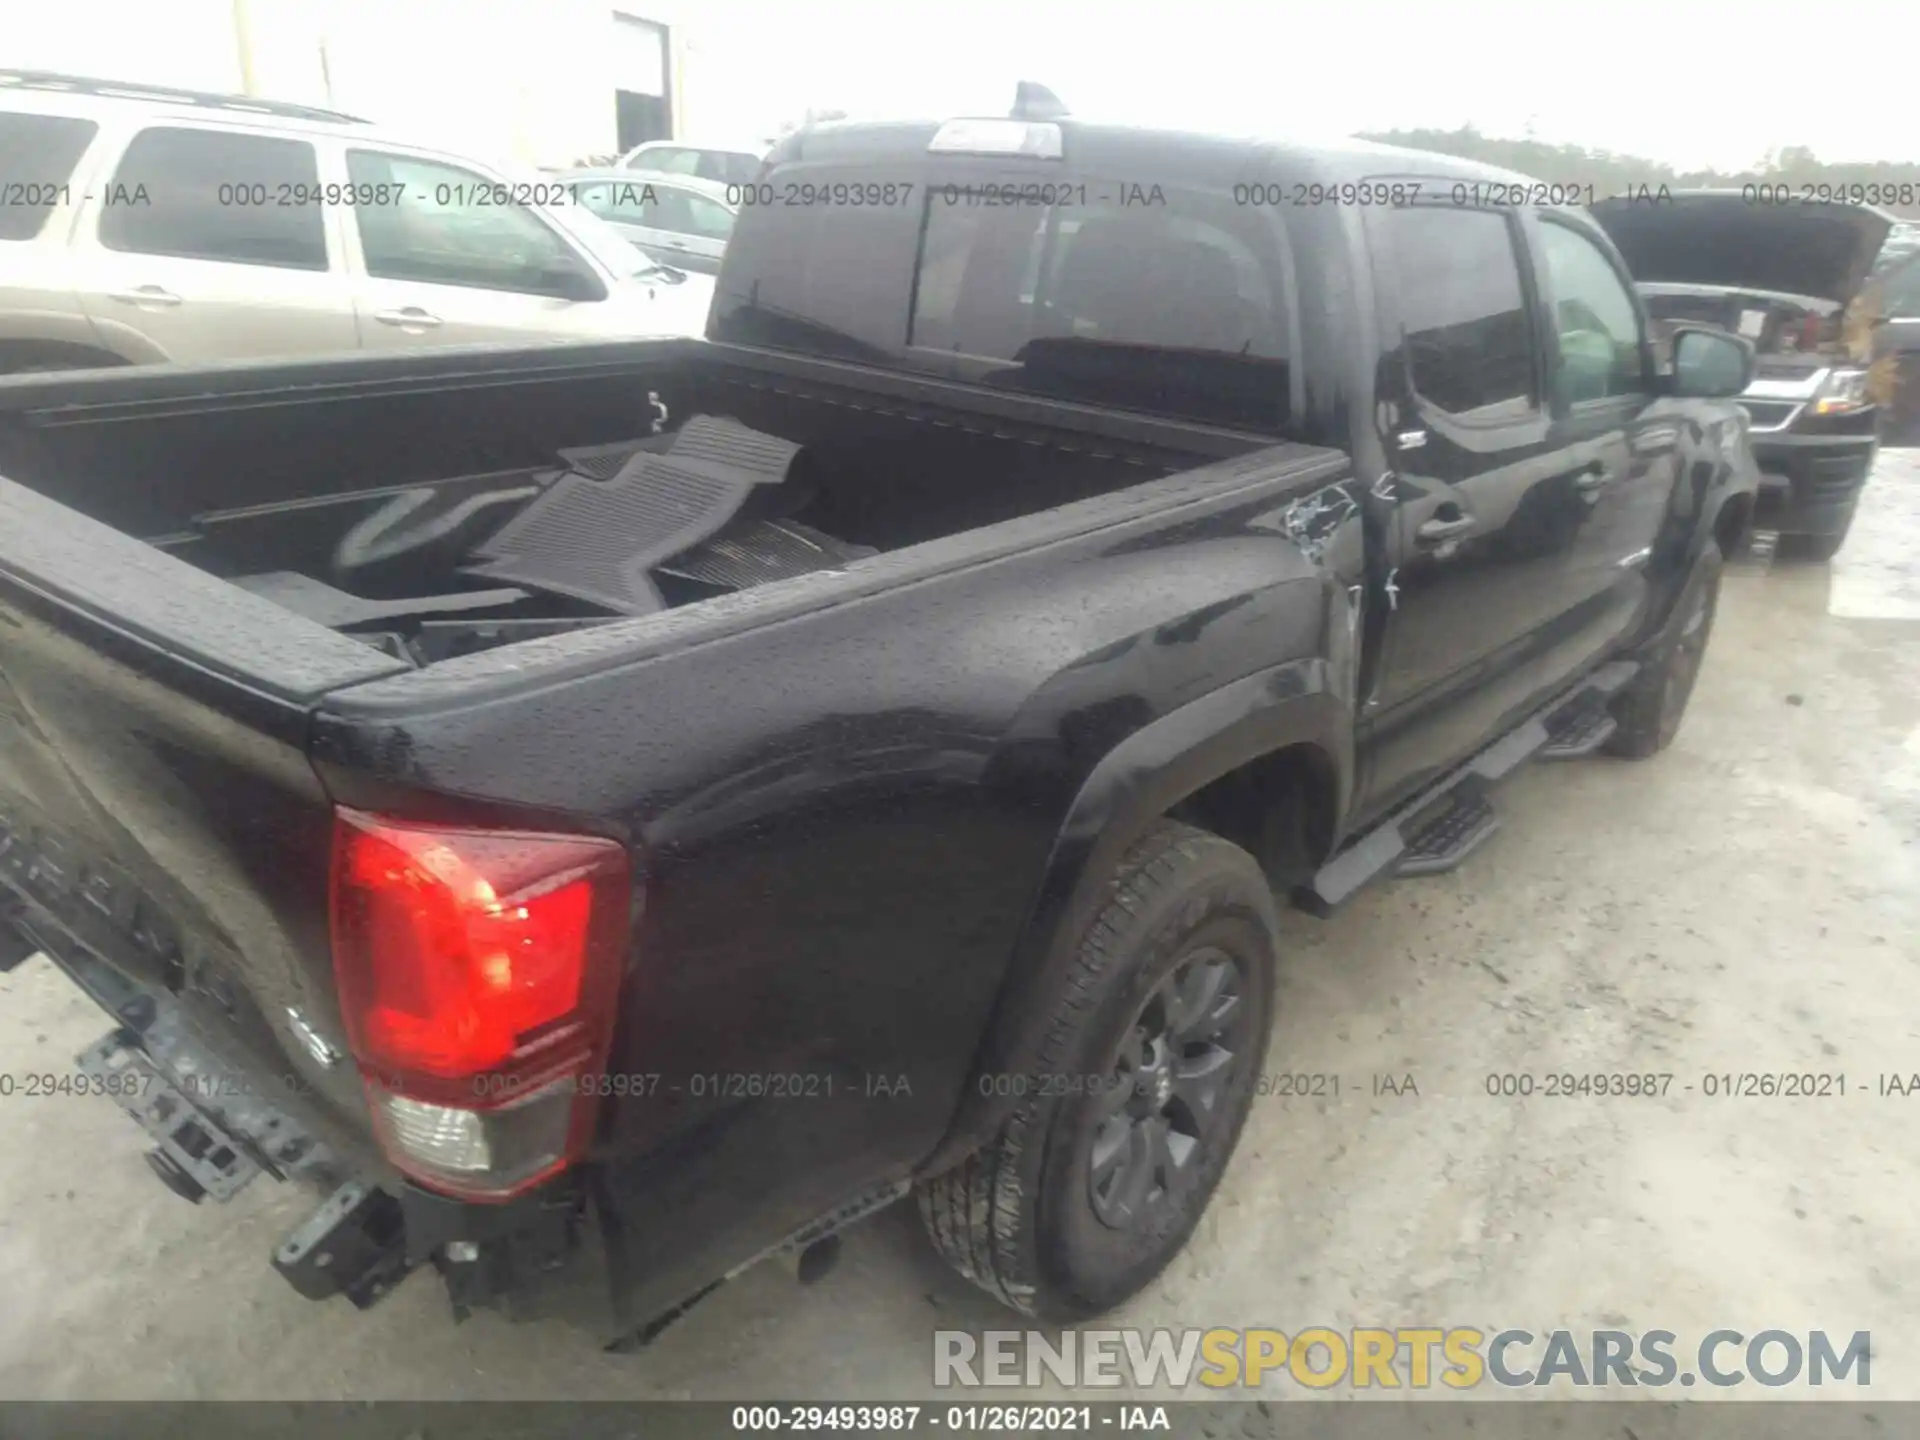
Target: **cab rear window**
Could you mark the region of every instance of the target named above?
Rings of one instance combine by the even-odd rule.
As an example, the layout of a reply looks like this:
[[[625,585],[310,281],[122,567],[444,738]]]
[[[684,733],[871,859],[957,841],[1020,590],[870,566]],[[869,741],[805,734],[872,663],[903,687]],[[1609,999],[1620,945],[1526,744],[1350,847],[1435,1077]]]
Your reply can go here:
[[[778,206],[742,225],[733,242],[716,311],[716,338],[874,361],[1037,395],[1266,432],[1285,432],[1289,419],[1291,313],[1283,236],[1274,211],[1235,205],[1229,193],[1056,173],[1040,194],[1020,183],[937,181],[867,170],[805,173],[808,186],[876,192],[872,205]],[[763,187],[780,196],[794,171],[779,169]]]
[[[1269,429],[1286,422],[1288,349],[1284,283],[1271,218],[1236,205],[1226,196],[1087,178],[1029,198],[1024,189],[944,187],[929,195],[908,340],[913,349],[1010,362],[990,383],[1213,422]]]
[[[73,117],[0,112],[0,241],[23,241],[37,238],[56,204],[71,200],[70,181],[75,168],[97,131],[95,122]]]

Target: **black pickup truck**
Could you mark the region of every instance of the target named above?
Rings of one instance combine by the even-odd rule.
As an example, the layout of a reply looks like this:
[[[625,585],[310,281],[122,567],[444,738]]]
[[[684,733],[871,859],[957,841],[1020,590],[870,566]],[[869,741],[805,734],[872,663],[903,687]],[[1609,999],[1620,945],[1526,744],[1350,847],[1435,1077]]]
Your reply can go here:
[[[1234,1148],[1265,1053],[1274,1000],[1275,898],[1326,916],[1371,879],[1446,870],[1492,832],[1488,787],[1530,757],[1651,756],[1675,735],[1758,483],[1739,407],[1752,347],[1712,327],[1679,331],[1663,368],[1621,258],[1584,213],[1532,205],[1515,177],[1445,158],[1370,146],[1314,149],[1021,118],[812,128],[774,150],[726,256],[707,338],[17,378],[0,390],[0,965],[44,952],[113,1018],[77,1072],[148,1128],[155,1172],[189,1199],[222,1198],[263,1170],[329,1197],[271,1258],[303,1293],[370,1304],[414,1267],[438,1270],[455,1306],[594,1315],[608,1343],[632,1345],[729,1274],[781,1250],[828,1258],[837,1229],[913,1190],[937,1248],[1001,1301],[1042,1316],[1090,1315],[1141,1289],[1191,1234]]]

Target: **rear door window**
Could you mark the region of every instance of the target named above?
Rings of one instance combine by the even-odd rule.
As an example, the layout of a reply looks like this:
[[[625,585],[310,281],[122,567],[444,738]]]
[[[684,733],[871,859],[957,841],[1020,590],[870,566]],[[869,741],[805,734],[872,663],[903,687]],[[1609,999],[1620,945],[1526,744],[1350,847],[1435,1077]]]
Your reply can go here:
[[[1452,415],[1471,420],[1505,420],[1527,413],[1537,405],[1533,330],[1523,288],[1513,222],[1503,211],[1415,205],[1379,214],[1395,274],[1403,348],[1411,387],[1421,399]]]
[[[98,130],[95,122],[72,117],[0,112],[0,241],[27,241],[39,235],[56,204],[72,201],[70,181],[77,164]]]
[[[101,201],[99,243],[114,251],[323,272],[328,266],[315,148],[306,141],[190,128],[156,127],[141,131],[129,145]]]

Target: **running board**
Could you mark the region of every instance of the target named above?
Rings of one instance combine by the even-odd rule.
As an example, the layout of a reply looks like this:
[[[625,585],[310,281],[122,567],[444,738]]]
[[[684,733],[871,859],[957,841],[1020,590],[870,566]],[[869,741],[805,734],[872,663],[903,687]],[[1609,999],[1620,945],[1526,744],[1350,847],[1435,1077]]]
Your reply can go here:
[[[1392,812],[1370,830],[1357,837],[1291,894],[1295,907],[1323,918],[1331,915],[1369,883],[1386,875],[1415,876],[1442,873],[1455,867],[1496,832],[1499,823],[1486,792],[1532,758],[1562,759],[1593,753],[1613,733],[1614,723],[1605,705],[1639,670],[1635,661],[1616,661],[1605,665],[1439,781]]]
[[[1394,870],[1398,878],[1442,873],[1454,869],[1499,829],[1499,820],[1481,785],[1462,784],[1448,794],[1430,816],[1422,818],[1416,825],[1402,826],[1406,846]]]
[[[1563,761],[1584,758],[1596,753],[1618,729],[1618,724],[1607,708],[1604,696],[1588,691],[1558,711],[1547,723],[1550,739],[1538,754],[1542,761]]]

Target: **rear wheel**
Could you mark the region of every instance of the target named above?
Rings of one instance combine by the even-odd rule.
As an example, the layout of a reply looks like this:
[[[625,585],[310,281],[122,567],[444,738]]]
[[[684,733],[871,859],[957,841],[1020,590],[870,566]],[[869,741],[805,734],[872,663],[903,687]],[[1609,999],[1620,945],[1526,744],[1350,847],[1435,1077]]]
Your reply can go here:
[[[1641,670],[1611,703],[1617,729],[1604,748],[1607,753],[1626,758],[1647,758],[1665,748],[1675,738],[1696,683],[1711,632],[1725,563],[1716,544],[1708,542],[1678,600],[1670,624],[1640,658]]]
[[[1083,941],[1033,1074],[1012,1081],[1022,1099],[995,1139],[957,1168],[922,1183],[917,1198],[935,1247],[963,1274],[1012,1308],[1048,1318],[1081,1319],[1116,1306],[1149,1283],[1184,1245],[1216,1188],[1244,1124],[1267,1041],[1273,1011],[1275,920],[1267,879],[1247,852],[1211,834],[1164,821],[1128,853]]]

